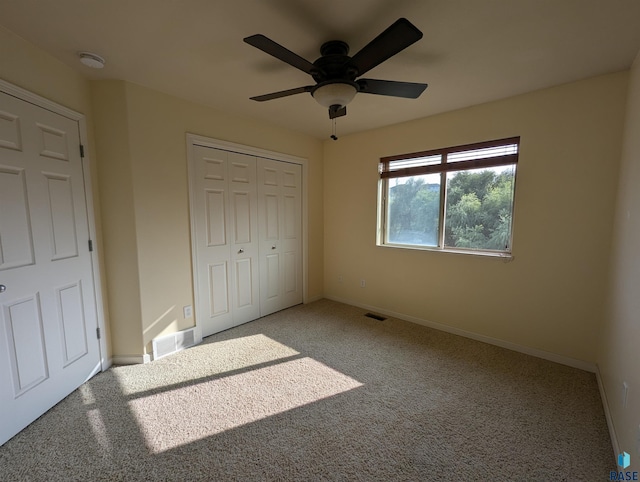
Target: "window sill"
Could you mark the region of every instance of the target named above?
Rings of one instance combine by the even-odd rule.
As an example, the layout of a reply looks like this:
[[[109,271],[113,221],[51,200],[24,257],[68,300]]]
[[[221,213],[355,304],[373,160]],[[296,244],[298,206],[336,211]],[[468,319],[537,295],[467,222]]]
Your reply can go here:
[[[437,247],[420,246],[414,245],[392,244],[383,244],[377,243],[377,246],[385,248],[403,249],[434,252],[476,256],[481,257],[501,259],[506,262],[512,261],[514,258],[513,254],[508,252],[499,252],[464,249],[453,249],[449,248],[445,249]]]

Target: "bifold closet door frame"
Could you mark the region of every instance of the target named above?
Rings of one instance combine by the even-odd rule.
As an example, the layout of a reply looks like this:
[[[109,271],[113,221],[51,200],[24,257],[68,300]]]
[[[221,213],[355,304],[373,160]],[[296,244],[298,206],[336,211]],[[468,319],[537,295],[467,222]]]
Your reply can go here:
[[[301,302],[307,302],[307,279],[308,225],[306,216],[307,208],[307,160],[303,158],[228,142],[187,133],[188,167],[190,214],[192,250],[192,267],[193,271],[196,332],[197,341],[201,340],[203,335],[201,322],[198,318],[199,308],[203,302],[200,296],[200,284],[207,281],[197,274],[201,271],[199,268],[202,261],[198,256],[197,238],[202,229],[197,224],[195,213],[197,212],[196,197],[197,156],[195,151],[197,147],[201,147],[222,150],[239,154],[299,165],[300,169],[301,195],[300,203],[301,207],[300,224],[301,233],[299,262],[302,268],[301,280],[302,298]]]

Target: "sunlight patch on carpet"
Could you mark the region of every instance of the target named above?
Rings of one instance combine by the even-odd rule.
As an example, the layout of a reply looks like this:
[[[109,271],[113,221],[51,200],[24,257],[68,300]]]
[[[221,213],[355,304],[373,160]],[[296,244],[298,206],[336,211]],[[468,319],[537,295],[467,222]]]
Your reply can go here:
[[[361,383],[311,358],[301,358],[253,370],[180,388],[173,391],[170,401],[164,394],[155,394],[130,401],[128,405],[138,424],[150,452],[158,453],[203,439],[248,424],[360,387]]]
[[[96,442],[105,455],[110,455],[112,451],[111,443],[108,438],[108,432],[99,409],[92,409],[87,412],[87,419]]]
[[[209,377],[213,377],[259,365],[299,355],[299,352],[262,334],[258,334],[212,343],[204,343],[190,348],[182,352],[180,356],[169,356],[148,365],[145,376],[135,376],[143,367],[135,366],[118,367],[114,372],[120,383],[123,395],[132,395],[144,392],[182,384]]]
[[[83,384],[77,389],[81,397],[82,401],[84,405],[92,405],[96,403],[95,397],[93,393],[89,384]]]

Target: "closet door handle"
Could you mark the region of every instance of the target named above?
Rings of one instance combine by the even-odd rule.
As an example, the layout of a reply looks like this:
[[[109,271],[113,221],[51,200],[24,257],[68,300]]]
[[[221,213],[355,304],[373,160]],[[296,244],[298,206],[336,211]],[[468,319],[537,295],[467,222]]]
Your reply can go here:
[[[238,252],[238,254],[240,254],[244,253],[244,249],[242,248],[240,248]]]
[[[276,249],[276,245],[272,245],[271,249],[274,250]]]
[[[2,293],[6,291],[6,286],[1,284],[0,285],[0,293]]]

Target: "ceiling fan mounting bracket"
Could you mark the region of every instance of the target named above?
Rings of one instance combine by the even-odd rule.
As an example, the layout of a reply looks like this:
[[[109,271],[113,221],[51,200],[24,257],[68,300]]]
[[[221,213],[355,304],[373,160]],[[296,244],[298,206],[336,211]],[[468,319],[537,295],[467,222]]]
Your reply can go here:
[[[348,55],[349,51],[349,46],[346,42],[338,40],[334,40],[323,43],[320,49],[321,56],[334,55],[340,55],[344,56]]]

